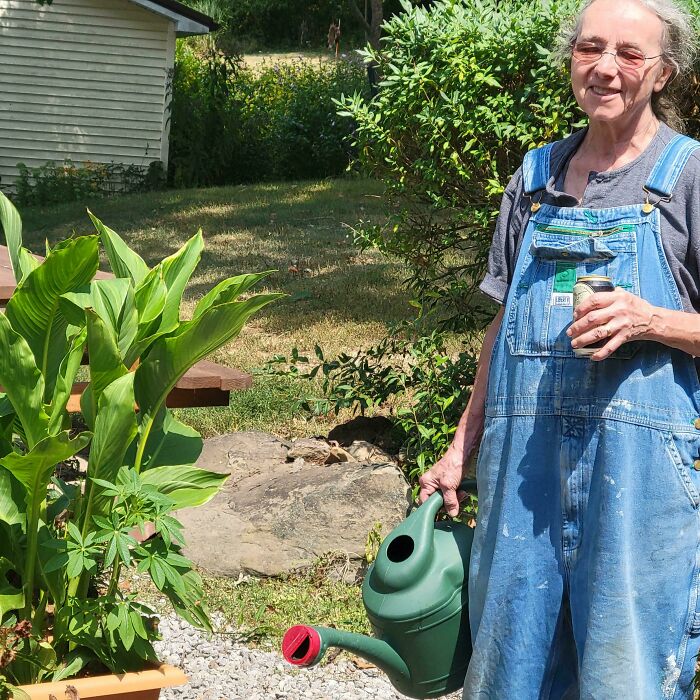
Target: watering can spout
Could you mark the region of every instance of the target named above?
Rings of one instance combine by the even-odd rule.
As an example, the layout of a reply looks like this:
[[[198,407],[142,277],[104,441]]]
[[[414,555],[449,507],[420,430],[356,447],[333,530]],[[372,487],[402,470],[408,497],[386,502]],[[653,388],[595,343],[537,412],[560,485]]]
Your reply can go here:
[[[283,657],[289,662],[298,666],[310,666],[316,664],[323,656],[329,647],[338,647],[351,652],[369,661],[385,673],[396,686],[403,687],[410,685],[410,672],[404,660],[387,642],[368,636],[320,626],[294,625],[285,633],[282,645]]]

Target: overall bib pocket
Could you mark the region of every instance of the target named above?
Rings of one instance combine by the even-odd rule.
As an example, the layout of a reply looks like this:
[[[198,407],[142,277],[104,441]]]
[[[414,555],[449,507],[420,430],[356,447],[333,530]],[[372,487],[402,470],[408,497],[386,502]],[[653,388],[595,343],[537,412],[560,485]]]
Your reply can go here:
[[[577,277],[589,274],[598,274],[610,277],[614,284],[632,293],[640,295],[635,225],[621,225],[602,230],[578,229],[555,225],[530,222],[529,226],[533,227],[530,246],[524,254],[520,277],[517,281],[508,313],[506,337],[512,355],[575,357],[566,330],[572,321],[573,305],[573,286]],[[613,357],[618,358],[632,357],[637,348],[631,345],[620,348]]]

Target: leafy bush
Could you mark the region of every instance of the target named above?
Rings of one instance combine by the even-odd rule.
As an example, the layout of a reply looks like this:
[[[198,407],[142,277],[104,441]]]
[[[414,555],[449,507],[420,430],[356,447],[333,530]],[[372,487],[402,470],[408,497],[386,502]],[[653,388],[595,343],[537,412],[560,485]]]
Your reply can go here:
[[[396,331],[374,347],[351,355],[343,354],[332,360],[325,358],[322,348],[315,346],[316,360],[301,356],[295,348],[289,358],[278,356],[267,366],[270,372],[311,379],[322,377],[323,398],[299,401],[300,406],[313,414],[337,413],[344,408],[353,408],[362,411],[389,404],[396,405],[391,416],[404,437],[401,449],[407,479],[412,482],[444,452],[451,440],[460,417],[466,406],[476,367],[472,353],[461,352],[455,358],[447,352],[445,334],[435,331],[426,337],[410,337],[408,326]]]
[[[383,78],[376,98],[359,94],[339,100],[340,114],[353,119],[359,166],[383,182],[393,214],[385,225],[372,226],[362,222],[355,233],[357,244],[400,256],[409,268],[408,286],[420,311],[414,334],[436,327],[442,330],[416,339],[396,339],[394,333],[379,345],[354,355],[327,360],[318,351],[320,364],[307,375],[323,374],[326,399],[308,407],[314,411],[350,405],[362,410],[400,400],[394,418],[405,433],[406,474],[412,482],[443,453],[451,439],[468,397],[476,364],[476,356],[466,351],[455,357],[446,353],[444,330],[477,333],[494,310],[475,289],[482,278],[502,192],[528,149],[564,136],[580,120],[564,68],[553,63],[551,55],[561,16],[574,8],[575,0],[541,3],[537,0],[440,0],[426,10],[403,3],[405,13],[386,22],[381,52],[367,51],[365,57],[375,62]],[[292,367],[302,360],[292,357]]]
[[[315,65],[305,60],[255,71],[244,70],[237,61],[214,52],[202,57],[186,44],[181,44],[178,49],[173,88],[169,181],[176,186],[227,184],[275,179],[316,178],[340,175],[347,169],[351,153],[345,143],[351,126],[336,114],[334,100],[344,94],[364,94],[365,74],[361,67],[343,61]]]
[[[2,413],[0,423],[0,698],[17,684],[69,678],[88,668],[122,673],[158,660],[151,642],[158,638],[152,610],[120,586],[120,576],[127,571],[146,573],[179,615],[199,628],[211,631],[199,576],[181,552],[183,527],[170,512],[204,503],[216,494],[226,477],[194,466],[203,446],[200,434],[176,420],[164,403],[171,389],[190,367],[237,336],[248,317],[281,295],[248,293],[265,274],[248,274],[223,280],[199,301],[190,320],[181,320],[182,293],[199,262],[204,243],[200,231],[179,250],[151,268],[117,234],[91,215],[96,234],[68,238],[52,247],[41,264],[22,246],[21,219],[11,203],[0,193],[0,225],[4,233],[17,286],[0,319],[0,376]],[[88,354],[89,382],[81,397],[82,429],[72,430],[67,408],[83,355]],[[89,447],[85,481],[69,483],[55,475],[56,466]],[[96,281],[100,242],[115,277]],[[132,534],[149,523],[159,535],[139,543]]]
[[[561,17],[574,9],[575,0],[555,0],[547,4],[534,0],[439,0],[428,9],[413,8],[405,1],[405,14],[396,15],[385,25],[382,52],[365,54],[377,63],[383,78],[377,98],[370,100],[360,94],[343,100],[341,113],[355,120],[358,158],[363,169],[382,180],[396,213],[385,227],[363,227],[356,235],[360,244],[400,255],[411,267],[410,287],[425,314],[431,313],[442,326],[459,330],[475,330],[484,320],[481,307],[474,308],[476,286],[482,278],[501,196],[508,180],[530,148],[565,136],[580,119],[564,67],[555,65],[550,56]]]
[[[149,191],[161,188],[164,184],[164,175],[161,161],[155,161],[147,166],[117,163],[98,163],[87,161],[79,165],[67,158],[61,164],[50,161],[36,168],[29,168],[23,163],[17,163],[18,177],[14,184],[15,188],[15,198],[19,205],[42,205],[126,193]]]

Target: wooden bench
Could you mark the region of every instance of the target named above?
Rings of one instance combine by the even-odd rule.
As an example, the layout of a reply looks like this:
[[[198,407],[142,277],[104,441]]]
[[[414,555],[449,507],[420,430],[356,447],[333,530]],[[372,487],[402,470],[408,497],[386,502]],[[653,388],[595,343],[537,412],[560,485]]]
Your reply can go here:
[[[215,406],[228,406],[231,391],[249,389],[252,385],[252,376],[241,370],[217,364],[207,360],[202,360],[188,370],[168,396],[166,403],[168,407],[175,408]],[[6,246],[0,246],[0,306],[5,307],[16,287],[16,284],[9,257],[9,252]],[[71,396],[68,403],[68,411],[80,411],[80,397],[87,386],[87,382],[76,382],[73,386]],[[110,273],[98,272],[96,278],[112,278]]]

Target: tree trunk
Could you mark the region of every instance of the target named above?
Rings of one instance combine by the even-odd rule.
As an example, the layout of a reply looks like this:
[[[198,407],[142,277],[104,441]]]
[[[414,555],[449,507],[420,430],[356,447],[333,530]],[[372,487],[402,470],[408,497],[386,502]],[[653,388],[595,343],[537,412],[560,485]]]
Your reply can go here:
[[[370,6],[371,14],[369,18],[365,16],[365,14],[360,8],[356,0],[348,0],[350,8],[362,25],[364,29],[369,43],[375,50],[378,50],[381,33],[381,27],[383,20],[383,0],[370,0]]]

